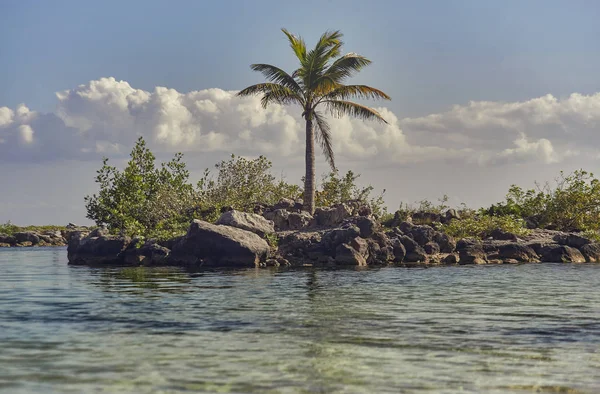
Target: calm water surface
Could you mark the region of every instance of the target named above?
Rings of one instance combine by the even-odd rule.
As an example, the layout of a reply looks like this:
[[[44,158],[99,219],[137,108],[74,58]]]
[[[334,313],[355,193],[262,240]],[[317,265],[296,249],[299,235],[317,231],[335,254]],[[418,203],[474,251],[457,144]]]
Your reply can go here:
[[[156,393],[189,392],[281,393],[528,393],[600,393],[600,265],[569,265],[554,264],[416,269],[395,268],[334,271],[245,270],[230,272],[188,273],[176,270],[71,267],[66,264],[66,249],[0,249],[0,393]]]

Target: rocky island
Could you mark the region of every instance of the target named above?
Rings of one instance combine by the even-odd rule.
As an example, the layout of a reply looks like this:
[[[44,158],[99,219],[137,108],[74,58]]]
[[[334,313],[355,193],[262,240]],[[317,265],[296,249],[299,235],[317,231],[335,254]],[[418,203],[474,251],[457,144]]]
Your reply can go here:
[[[279,203],[272,206],[257,206],[254,213],[231,210],[224,211],[215,224],[194,219],[185,235],[162,241],[111,235],[102,227],[89,231],[80,228],[70,234],[68,244],[69,264],[106,265],[172,265],[193,268],[227,268],[289,266],[295,267],[382,266],[391,264],[405,266],[484,264],[553,262],[560,263],[600,262],[600,244],[580,234],[542,229],[533,229],[521,236],[498,229],[485,239],[466,238],[458,240],[430,225],[418,223],[426,219],[431,223],[461,221],[460,216],[453,208],[436,217],[427,217],[428,213],[418,212],[402,221],[398,216],[382,224],[374,218],[368,206],[355,202],[316,209],[314,216],[301,210],[302,204],[283,198]]]

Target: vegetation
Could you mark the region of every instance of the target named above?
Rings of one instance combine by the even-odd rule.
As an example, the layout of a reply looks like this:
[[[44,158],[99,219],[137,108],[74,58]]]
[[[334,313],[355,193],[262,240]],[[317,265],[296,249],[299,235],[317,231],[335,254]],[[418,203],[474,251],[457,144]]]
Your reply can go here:
[[[493,205],[483,212],[491,216],[504,216],[511,215],[525,220],[530,227],[539,227],[567,231],[600,231],[600,182],[593,174],[582,170],[578,170],[567,176],[562,171],[553,188],[548,182],[541,188],[538,184],[536,189],[525,190],[515,185],[511,187],[504,201]]]
[[[178,153],[168,162],[155,165],[156,158],[147,147],[144,140],[140,138],[131,152],[129,162],[123,171],[109,165],[106,157],[101,169],[97,171],[96,182],[101,190],[96,194],[85,197],[87,217],[95,221],[97,225],[105,225],[111,232],[147,238],[166,239],[185,233],[192,219],[216,221],[223,210],[231,208],[251,213],[257,205],[273,205],[283,198],[296,200],[304,193],[299,186],[277,178],[271,173],[272,163],[263,156],[253,159],[249,159],[233,155],[215,165],[216,175],[207,169],[195,187],[189,180],[189,174],[182,154]],[[318,191],[319,203],[325,205],[356,200],[370,204],[375,215],[386,213],[382,194],[372,198],[373,186],[360,187],[355,184],[359,176],[350,171],[342,178],[336,170],[323,178],[322,190]]]
[[[306,172],[304,180],[304,199],[305,209],[313,214],[315,207],[315,162],[314,141],[315,137],[320,144],[330,167],[335,170],[333,143],[329,126],[321,109],[335,116],[349,115],[365,119],[372,119],[385,122],[382,116],[373,109],[348,100],[355,99],[391,99],[388,95],[380,90],[364,85],[344,85],[345,80],[372,62],[368,58],[351,52],[341,57],[342,41],[342,33],[338,31],[324,33],[313,50],[307,51],[304,40],[282,29],[289,41],[291,47],[300,63],[300,67],[290,75],[278,67],[267,64],[251,64],[252,70],[262,73],[269,82],[253,85],[244,89],[238,93],[239,96],[262,95],[262,104],[264,108],[273,103],[285,105],[294,104],[301,106],[306,125],[306,151],[305,158]]]
[[[50,231],[59,231],[66,230],[66,227],[62,226],[51,225],[29,226],[18,226],[8,221],[5,223],[0,225],[0,234],[8,235],[10,236],[18,232],[33,232],[44,233]]]
[[[475,215],[459,220],[453,220],[448,223],[441,226],[441,230],[447,234],[459,239],[468,237],[477,238],[486,238],[490,236],[493,231],[499,229],[505,232],[509,232],[519,236],[527,235],[529,231],[525,226],[525,221],[521,219],[508,215],[504,216]]]

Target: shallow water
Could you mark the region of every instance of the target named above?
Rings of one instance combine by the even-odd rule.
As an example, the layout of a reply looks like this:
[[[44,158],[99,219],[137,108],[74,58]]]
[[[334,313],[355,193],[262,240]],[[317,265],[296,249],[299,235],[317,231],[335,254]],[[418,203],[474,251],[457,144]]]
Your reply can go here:
[[[174,269],[96,268],[67,266],[65,249],[0,249],[0,391],[8,393],[169,393],[173,392],[300,393],[458,393],[600,393],[600,265],[545,264],[448,267],[421,269],[394,268],[328,271],[248,270],[221,272],[188,273]]]

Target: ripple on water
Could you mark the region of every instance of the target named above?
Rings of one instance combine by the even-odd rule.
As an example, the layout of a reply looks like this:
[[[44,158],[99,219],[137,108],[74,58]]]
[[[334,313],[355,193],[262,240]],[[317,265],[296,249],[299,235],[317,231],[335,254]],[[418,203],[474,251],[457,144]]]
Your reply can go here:
[[[46,392],[275,392],[353,392],[590,393],[600,392],[600,265],[572,265],[550,264],[415,269],[390,268],[359,270],[257,270],[186,272],[178,269],[108,268],[68,267],[65,249],[0,250],[0,391],[11,393]]]

